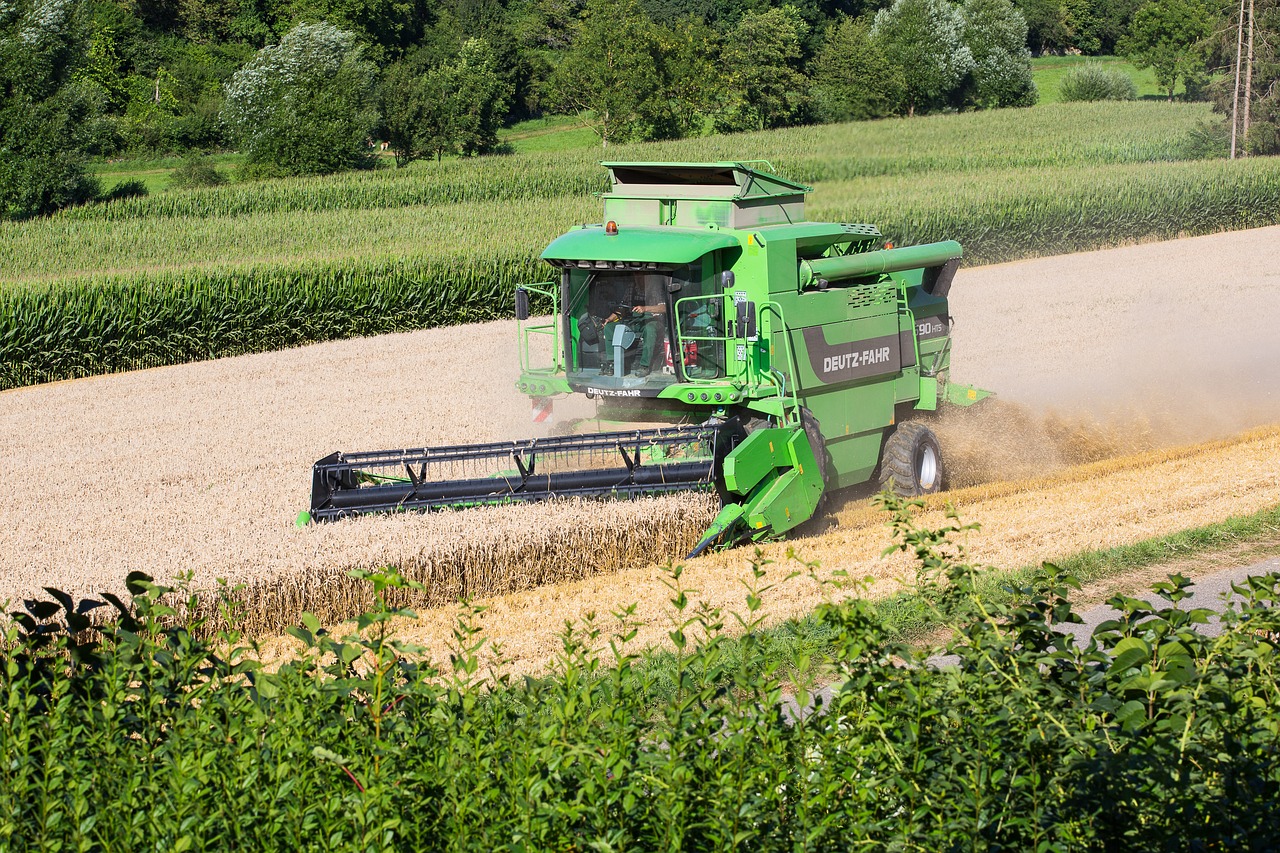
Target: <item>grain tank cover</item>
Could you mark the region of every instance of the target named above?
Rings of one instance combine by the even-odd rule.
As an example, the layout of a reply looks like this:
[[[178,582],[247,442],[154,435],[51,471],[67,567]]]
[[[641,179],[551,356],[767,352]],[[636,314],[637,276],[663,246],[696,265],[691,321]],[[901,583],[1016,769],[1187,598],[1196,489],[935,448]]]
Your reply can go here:
[[[611,190],[604,195],[605,218],[621,224],[671,226],[692,228],[714,226],[725,228],[746,229],[769,225],[792,224],[804,221],[804,196],[812,188],[788,180],[757,167],[757,161],[748,162],[664,163],[605,162],[610,174]]]

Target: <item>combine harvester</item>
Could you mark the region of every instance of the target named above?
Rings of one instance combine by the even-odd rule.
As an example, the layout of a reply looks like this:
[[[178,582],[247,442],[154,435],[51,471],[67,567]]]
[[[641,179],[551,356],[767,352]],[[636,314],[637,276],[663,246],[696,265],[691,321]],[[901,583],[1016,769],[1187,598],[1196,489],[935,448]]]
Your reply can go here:
[[[872,225],[805,222],[805,187],[746,163],[638,163],[608,162],[612,190],[604,195],[604,224],[576,227],[550,244],[541,257],[559,271],[559,282],[518,287],[515,298],[522,372],[517,385],[544,417],[557,396],[579,393],[595,400],[599,419],[631,429],[487,444],[330,455],[314,464],[312,506],[299,522],[364,513],[463,507],[572,496],[613,498],[714,488],[723,507],[692,553],[780,535],[814,516],[825,493],[878,478],[904,496],[936,492],[944,485],[943,455],[926,418],[944,405],[972,406],[988,392],[948,381],[951,321],[946,298],[963,251],[956,241],[893,248]],[[530,319],[531,295],[552,306],[551,322]]]

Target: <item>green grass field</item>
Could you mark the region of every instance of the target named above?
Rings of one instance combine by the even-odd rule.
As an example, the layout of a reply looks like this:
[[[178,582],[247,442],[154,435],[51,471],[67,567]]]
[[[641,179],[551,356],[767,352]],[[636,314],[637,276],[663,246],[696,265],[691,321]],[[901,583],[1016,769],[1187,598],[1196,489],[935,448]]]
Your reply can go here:
[[[1131,77],[1137,88],[1138,98],[1144,100],[1163,100],[1167,97],[1157,88],[1154,71],[1150,68],[1139,69],[1122,58],[1106,56],[1098,57],[1072,56],[1045,56],[1032,59],[1032,72],[1038,91],[1038,105],[1060,103],[1059,90],[1062,79],[1070,70],[1087,63],[1101,65],[1110,70],[1119,70]],[[1181,95],[1184,90],[1180,85],[1174,94]]]
[[[139,179],[144,183],[150,195],[170,190],[170,174],[184,162],[182,157],[160,157],[156,158],[131,158],[96,162],[92,169],[106,191],[123,182]],[[208,156],[209,161],[230,180],[243,161],[243,155],[232,152]]]
[[[513,152],[519,154],[580,148],[601,148],[599,136],[590,128],[586,126],[580,117],[558,115],[545,117],[518,123],[500,132],[500,140],[509,146]]]
[[[536,259],[543,245],[571,224],[598,218],[597,192],[607,187],[595,145],[434,162],[325,177],[238,183],[210,189],[178,190],[71,210],[47,219],[0,225],[0,387],[294,345],[307,341],[496,317],[510,312],[504,295],[519,281],[547,275]],[[814,219],[873,222],[899,243],[958,238],[973,264],[1280,222],[1280,164],[1264,158],[1233,163],[1184,160],[1183,139],[1209,115],[1208,105],[1141,101],[1125,103],[1073,104],[822,126],[609,148],[610,160],[768,160],[779,173],[814,185],[808,213]],[[572,132],[566,122],[546,121],[520,129],[531,140]],[[136,171],[158,173],[178,163],[154,160]],[[129,164],[112,164],[112,175],[130,175]]]

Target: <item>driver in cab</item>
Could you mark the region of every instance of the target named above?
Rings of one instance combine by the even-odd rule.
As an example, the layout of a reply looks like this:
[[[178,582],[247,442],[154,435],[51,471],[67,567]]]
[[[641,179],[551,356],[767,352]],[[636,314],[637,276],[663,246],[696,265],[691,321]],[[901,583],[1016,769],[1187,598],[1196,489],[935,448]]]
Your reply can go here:
[[[638,273],[634,274],[625,295],[604,322],[604,341],[610,346],[619,323],[624,324],[634,332],[641,342],[641,351],[631,371],[632,376],[647,377],[653,369],[653,355],[664,337],[667,308],[665,297],[665,275]],[[602,374],[613,373],[613,365],[607,362],[601,369]]]

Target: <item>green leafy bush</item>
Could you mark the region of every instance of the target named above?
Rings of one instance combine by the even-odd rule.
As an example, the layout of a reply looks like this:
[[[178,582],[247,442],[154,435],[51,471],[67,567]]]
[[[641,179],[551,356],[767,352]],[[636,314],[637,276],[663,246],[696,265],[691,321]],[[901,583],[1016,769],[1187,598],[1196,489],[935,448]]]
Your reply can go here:
[[[169,176],[169,187],[176,188],[216,187],[226,183],[226,178],[209,159],[198,154],[193,154],[184,158],[182,162]]]
[[[99,200],[105,202],[112,202],[127,199],[143,197],[148,195],[148,190],[144,181],[137,179],[130,179],[115,184],[111,189],[101,196]]]
[[[1225,122],[1224,121],[1202,122],[1187,132],[1182,141],[1182,151],[1185,157],[1209,159],[1228,156],[1230,152],[1230,131]]]
[[[1084,102],[1110,100],[1124,101],[1137,99],[1136,85],[1130,76],[1119,70],[1106,68],[1096,63],[1086,63],[1070,70],[1063,76],[1060,86],[1060,99],[1064,102]]]
[[[269,673],[235,632],[199,640],[200,625],[185,621],[182,595],[136,573],[128,579],[133,601],[77,602],[59,592],[14,614],[0,649],[0,786],[0,846],[11,849],[219,848],[368,850],[877,849],[956,850],[1268,849],[1280,827],[1280,674],[1277,670],[1280,573],[1250,580],[1223,616],[1221,634],[1198,633],[1208,613],[1184,608],[1186,577],[1155,584],[1153,601],[1113,597],[1118,615],[1080,642],[1056,629],[1077,620],[1066,598],[1075,581],[1050,565],[1005,604],[983,598],[956,535],[968,529],[952,517],[940,530],[917,527],[911,506],[887,497],[899,548],[915,555],[920,575],[919,601],[955,633],[944,649],[916,649],[898,643],[870,603],[856,596],[820,610],[840,675],[829,701],[816,700],[814,673],[802,666],[788,696],[764,650],[761,603],[775,569],[758,562],[741,616],[695,606],[677,568],[670,573],[672,647],[666,666],[624,650],[635,633],[631,608],[566,630],[562,653],[547,677],[510,678],[476,627],[477,607],[461,609],[447,663],[438,667],[391,635],[391,620],[413,617],[396,604],[406,583],[392,572],[370,576],[375,604],[350,636],[336,637],[309,616],[290,633],[302,643],[302,654]],[[731,645],[724,628],[730,619],[743,636]],[[928,662],[935,651],[953,655],[947,667]]]

